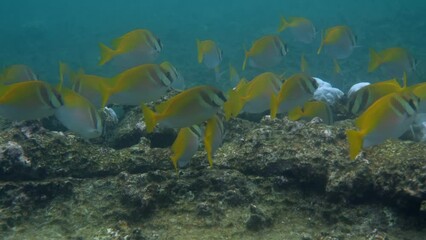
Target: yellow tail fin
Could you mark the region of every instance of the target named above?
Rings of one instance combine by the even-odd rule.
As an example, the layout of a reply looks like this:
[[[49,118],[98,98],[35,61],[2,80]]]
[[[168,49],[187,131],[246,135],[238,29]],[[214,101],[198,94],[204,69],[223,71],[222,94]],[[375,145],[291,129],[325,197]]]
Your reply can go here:
[[[104,44],[103,43],[99,43],[99,45],[101,53],[101,58],[99,64],[101,66],[108,62],[113,58],[114,54],[114,50],[111,49]]]
[[[198,58],[198,63],[202,63],[203,59],[203,51],[201,45],[201,43],[199,39],[196,39],[197,48],[198,56],[197,54]]]
[[[349,151],[350,159],[352,160],[356,158],[356,157],[361,151],[363,143],[363,139],[361,133],[357,131],[353,130],[347,130],[346,134],[349,145]]]
[[[375,50],[371,48],[370,51],[370,61],[368,67],[368,72],[372,72],[380,66],[381,62],[380,56],[379,55]]]
[[[277,96],[274,94],[271,95],[270,108],[270,115],[272,119],[275,119],[278,111],[279,104],[278,100],[278,96]]]
[[[289,111],[288,116],[289,119],[293,121],[296,121],[303,117],[303,112],[301,107],[297,107],[293,109],[294,110]]]
[[[229,92],[229,96],[228,99],[224,104],[223,109],[224,107],[225,116],[225,120],[228,121],[229,121],[230,118],[235,117],[239,114],[242,109],[243,105],[242,101],[239,94],[236,90],[232,90]]]
[[[284,30],[290,26],[290,25],[283,16],[282,18],[281,16],[281,20],[280,25],[277,31],[280,32],[284,31]]]
[[[149,133],[153,132],[154,129],[157,122],[155,112],[154,112],[144,104],[142,103],[141,107],[143,112],[144,119],[146,126],[148,134]]]

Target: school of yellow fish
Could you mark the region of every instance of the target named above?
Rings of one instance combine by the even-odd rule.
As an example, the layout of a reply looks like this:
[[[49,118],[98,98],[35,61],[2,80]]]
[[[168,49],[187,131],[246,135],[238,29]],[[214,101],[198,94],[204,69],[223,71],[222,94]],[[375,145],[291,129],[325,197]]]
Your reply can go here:
[[[153,132],[158,124],[158,128],[173,128],[178,130],[177,138],[171,147],[171,160],[176,170],[188,165],[192,157],[197,151],[202,139],[210,166],[212,166],[214,153],[221,146],[225,135],[224,122],[236,117],[241,113],[259,113],[270,112],[271,118],[287,115],[290,120],[310,120],[317,117],[327,124],[333,124],[332,107],[325,102],[313,100],[314,93],[318,87],[318,82],[308,74],[308,62],[302,53],[301,58],[301,72],[288,77],[266,71],[249,80],[240,77],[236,68],[229,64],[229,78],[234,87],[226,93],[212,86],[197,86],[186,89],[183,76],[170,62],[154,63],[164,47],[159,39],[148,29],[136,29],[112,41],[111,48],[100,42],[100,66],[119,66],[123,71],[112,78],[86,74],[82,68],[76,72],[63,62],[59,64],[59,82],[56,87],[40,80],[30,67],[23,65],[13,65],[6,68],[0,76],[0,116],[12,120],[34,120],[50,116],[54,116],[68,129],[87,139],[102,136],[104,125],[99,111],[110,104],[141,106],[147,132]],[[408,51],[402,48],[393,47],[377,52],[370,48],[370,61],[365,71],[371,72],[380,68],[392,79],[368,85],[348,96],[347,111],[356,116],[355,125],[357,129],[346,130],[349,144],[349,159],[355,159],[362,149],[379,144],[387,139],[399,137],[408,130],[415,120],[417,113],[426,113],[426,82],[409,87],[405,76],[403,87],[397,81],[416,69],[416,60]],[[250,67],[264,71],[279,64],[285,57],[288,51],[288,45],[280,38],[280,32],[287,32],[295,41],[311,45],[318,33],[310,20],[302,17],[281,18],[277,33],[260,37],[244,52],[242,70]],[[349,58],[357,46],[357,38],[349,26],[333,26],[322,32],[320,45],[316,54],[325,53],[332,59],[336,73],[342,71],[337,60]],[[223,58],[223,52],[214,40],[203,40],[195,39],[194,51],[198,52],[196,61],[209,69],[214,70],[217,82],[221,76],[220,68]],[[151,109],[146,104],[160,99],[173,89],[180,92]]]

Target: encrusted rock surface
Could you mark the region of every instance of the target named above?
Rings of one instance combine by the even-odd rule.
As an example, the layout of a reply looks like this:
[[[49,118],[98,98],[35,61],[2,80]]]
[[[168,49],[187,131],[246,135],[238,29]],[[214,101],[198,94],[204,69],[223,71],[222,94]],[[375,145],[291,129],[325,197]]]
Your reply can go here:
[[[209,167],[203,148],[195,155],[188,168],[176,172],[169,159],[171,153],[169,148],[177,132],[168,130],[160,130],[146,135],[139,107],[129,111],[107,137],[88,142],[69,132],[58,132],[45,129],[38,121],[11,125],[0,132],[0,228],[9,236],[31,236],[31,232],[40,227],[45,239],[54,236],[53,228],[62,238],[81,239],[187,239],[204,233],[203,238],[235,238],[256,239],[260,237],[273,238],[286,235],[288,239],[368,239],[378,235],[398,239],[417,239],[426,233],[426,214],[424,204],[426,200],[426,152],[424,143],[394,140],[366,150],[362,156],[353,161],[349,159],[345,131],[353,126],[351,120],[340,121],[330,126],[313,121],[309,122],[293,122],[285,118],[272,120],[266,115],[258,123],[236,118],[225,124],[227,133],[223,145],[215,154],[213,168]]]

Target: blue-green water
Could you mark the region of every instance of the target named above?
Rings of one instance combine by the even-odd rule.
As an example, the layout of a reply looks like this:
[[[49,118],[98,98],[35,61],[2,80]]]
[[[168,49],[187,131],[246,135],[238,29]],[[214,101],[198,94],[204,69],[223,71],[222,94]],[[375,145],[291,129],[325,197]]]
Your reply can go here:
[[[349,25],[358,38],[358,47],[350,57],[341,62],[343,72],[341,76],[335,76],[331,59],[323,54],[318,56],[316,52],[320,44],[320,33],[312,44],[297,43],[285,32],[280,34],[289,46],[289,53],[281,64],[271,70],[281,73],[292,73],[299,70],[300,56],[304,52],[309,62],[312,75],[331,81],[339,87],[346,88],[351,82],[384,80],[380,72],[367,74],[367,66],[369,58],[368,51],[370,47],[380,50],[390,47],[398,46],[408,49],[419,61],[417,72],[409,77],[413,83],[424,79],[423,67],[426,63],[426,52],[424,48],[424,40],[426,36],[426,28],[424,17],[426,10],[426,2],[419,0],[404,1],[400,0],[342,1],[317,1],[313,0],[287,1],[227,1],[223,0],[215,1],[182,1],[178,0],[156,1],[145,0],[109,1],[92,0],[60,1],[47,0],[43,1],[17,0],[15,1],[1,1],[0,6],[0,23],[1,27],[0,50],[0,66],[22,63],[31,66],[40,78],[53,83],[58,79],[58,61],[64,61],[75,68],[82,67],[89,73],[110,76],[115,73],[109,69],[98,66],[99,54],[98,42],[110,44],[111,40],[137,28],[148,28],[160,38],[164,45],[164,49],[157,61],[169,60],[182,72],[189,86],[204,83],[223,85],[222,83],[213,83],[214,75],[203,66],[197,63],[195,39],[214,39],[224,51],[223,71],[231,63],[239,69],[244,58],[244,45],[248,46],[256,39],[266,34],[276,33],[280,16],[302,16],[311,20],[319,32],[329,27],[337,25]],[[251,69],[240,75],[251,77],[262,71]]]

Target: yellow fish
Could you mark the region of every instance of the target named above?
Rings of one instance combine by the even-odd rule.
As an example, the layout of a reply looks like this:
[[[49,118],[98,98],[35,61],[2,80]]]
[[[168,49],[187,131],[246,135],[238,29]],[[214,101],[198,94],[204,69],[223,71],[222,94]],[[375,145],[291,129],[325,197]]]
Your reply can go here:
[[[317,52],[319,55],[323,48],[326,53],[333,58],[334,68],[336,73],[340,73],[341,69],[336,59],[344,59],[349,57],[352,53],[354,48],[356,47],[357,41],[356,37],[348,26],[336,26],[326,30],[325,34],[323,37],[320,47]]]
[[[208,160],[211,167],[213,164],[213,157],[214,153],[222,144],[223,139],[225,134],[225,131],[222,119],[222,117],[217,114],[207,121],[204,137],[204,146],[207,153]]]
[[[284,17],[281,17],[281,20],[280,25],[277,32],[281,32],[287,29],[289,29],[290,32],[295,40],[302,42],[307,44],[312,42],[315,38],[316,32],[315,28],[311,21],[305,18],[301,17],[290,17],[288,22]]]
[[[176,70],[171,64],[166,62],[162,65],[156,64],[145,64],[134,67],[123,72],[111,79],[112,90],[109,99],[109,103],[112,103],[126,105],[138,105],[156,100],[164,96],[171,87],[173,82],[178,81],[179,75]]]
[[[159,54],[162,50],[162,44],[159,38],[158,38],[150,31],[146,29],[136,29],[114,40],[112,45],[113,47],[112,49],[101,43],[100,42],[101,57],[99,65],[104,65],[112,60],[116,61],[118,65],[128,68],[142,64],[147,63],[153,62],[157,58]]]
[[[368,72],[372,72],[380,67],[391,77],[399,77],[403,76],[404,72],[408,73],[414,71],[416,67],[417,63],[416,59],[412,57],[412,56],[407,50],[403,48],[399,48],[395,47],[396,48],[389,48],[377,53],[374,49],[370,49],[370,61],[368,67]]]
[[[325,34],[323,37],[320,47],[317,52],[319,55],[323,48],[325,52],[335,59],[343,59],[348,57],[352,54],[353,50],[356,46],[356,37],[348,26],[336,26],[330,28],[326,30]]]
[[[219,48],[215,42],[211,40],[207,40],[201,41],[197,39],[196,41],[197,45],[198,53],[198,63],[203,63],[206,67],[211,69],[215,69],[218,67],[222,60],[222,55],[223,53],[221,49]]]
[[[305,102],[306,102],[312,98],[314,93],[318,87],[318,84],[315,79],[304,73],[299,73],[293,75],[285,81],[282,85],[278,95],[272,95],[271,102],[271,118],[275,118],[277,113],[285,113],[293,109],[298,106],[303,106]]]
[[[298,121],[296,120],[303,119],[309,121],[316,117],[318,117],[322,119],[325,124],[329,124],[329,125],[333,123],[333,115],[332,111],[330,107],[327,103],[320,101],[309,101],[304,104],[303,107],[298,106],[289,112],[288,115],[289,119],[293,121]]]
[[[273,73],[269,72],[265,72],[255,77],[252,81],[248,82],[243,80],[238,86],[235,93],[229,93],[233,96],[230,96],[228,102],[224,106],[225,115],[229,120],[229,117],[237,116],[241,110],[242,111],[248,113],[262,113],[270,109],[271,103],[271,96],[278,93],[280,89],[282,83],[280,77]]]
[[[199,124],[211,118],[222,106],[226,100],[225,96],[223,94],[219,89],[209,86],[198,86],[186,90],[178,94],[164,102],[156,106],[155,108],[157,112],[154,112],[142,103],[142,107],[144,118],[148,132],[152,132],[156,124],[159,122],[161,126],[169,128],[179,128],[188,127],[197,124]]]
[[[30,67],[20,64],[16,64],[18,65],[12,65],[6,68],[0,76],[0,83],[3,84],[11,84],[21,82],[36,80],[38,80],[37,76],[35,74]]]
[[[381,98],[371,105],[360,117],[355,120],[355,125],[360,130],[348,130],[347,135],[349,146],[350,159],[354,159],[358,155],[362,148],[365,148],[382,143],[387,139],[400,137],[403,133],[407,131],[415,119],[420,99],[408,89],[400,92],[389,94]]]
[[[110,79],[108,78],[92,75],[85,74],[82,69],[77,72],[73,72],[69,67],[69,66],[63,63],[60,63],[61,86],[63,84],[65,76],[69,76],[69,79],[71,83],[71,89],[77,93],[84,97],[90,102],[97,108],[103,108],[107,104],[109,96],[111,93]]]
[[[56,109],[55,113],[55,117],[68,129],[78,134],[84,138],[87,139],[93,138],[101,136],[103,128],[102,120],[96,109],[94,105],[90,103],[87,99],[70,89],[64,88],[62,87],[60,92],[63,100],[63,105]]]
[[[385,81],[371,84],[364,87],[360,89],[351,95],[348,101],[348,108],[351,113],[355,115],[359,115],[376,101],[384,96],[388,94],[397,92],[403,89],[400,85],[396,79],[392,79]]]
[[[244,70],[247,64],[252,67],[259,68],[263,69],[273,67],[279,64],[288,51],[287,46],[278,36],[272,35],[261,37],[261,38],[255,41],[249,51],[246,51],[245,58],[242,69]]]
[[[63,105],[63,101],[61,96],[57,90],[56,90],[47,83],[42,81],[27,81],[25,82],[21,82],[8,85],[0,86],[0,115],[11,120],[34,120],[39,119],[53,115],[56,109],[57,109]]]
[[[171,148],[172,152],[171,160],[177,172],[178,168],[184,167],[188,165],[192,156],[196,153],[198,149],[201,136],[201,129],[196,125],[194,126],[182,128],[179,131],[177,137],[174,142]]]

